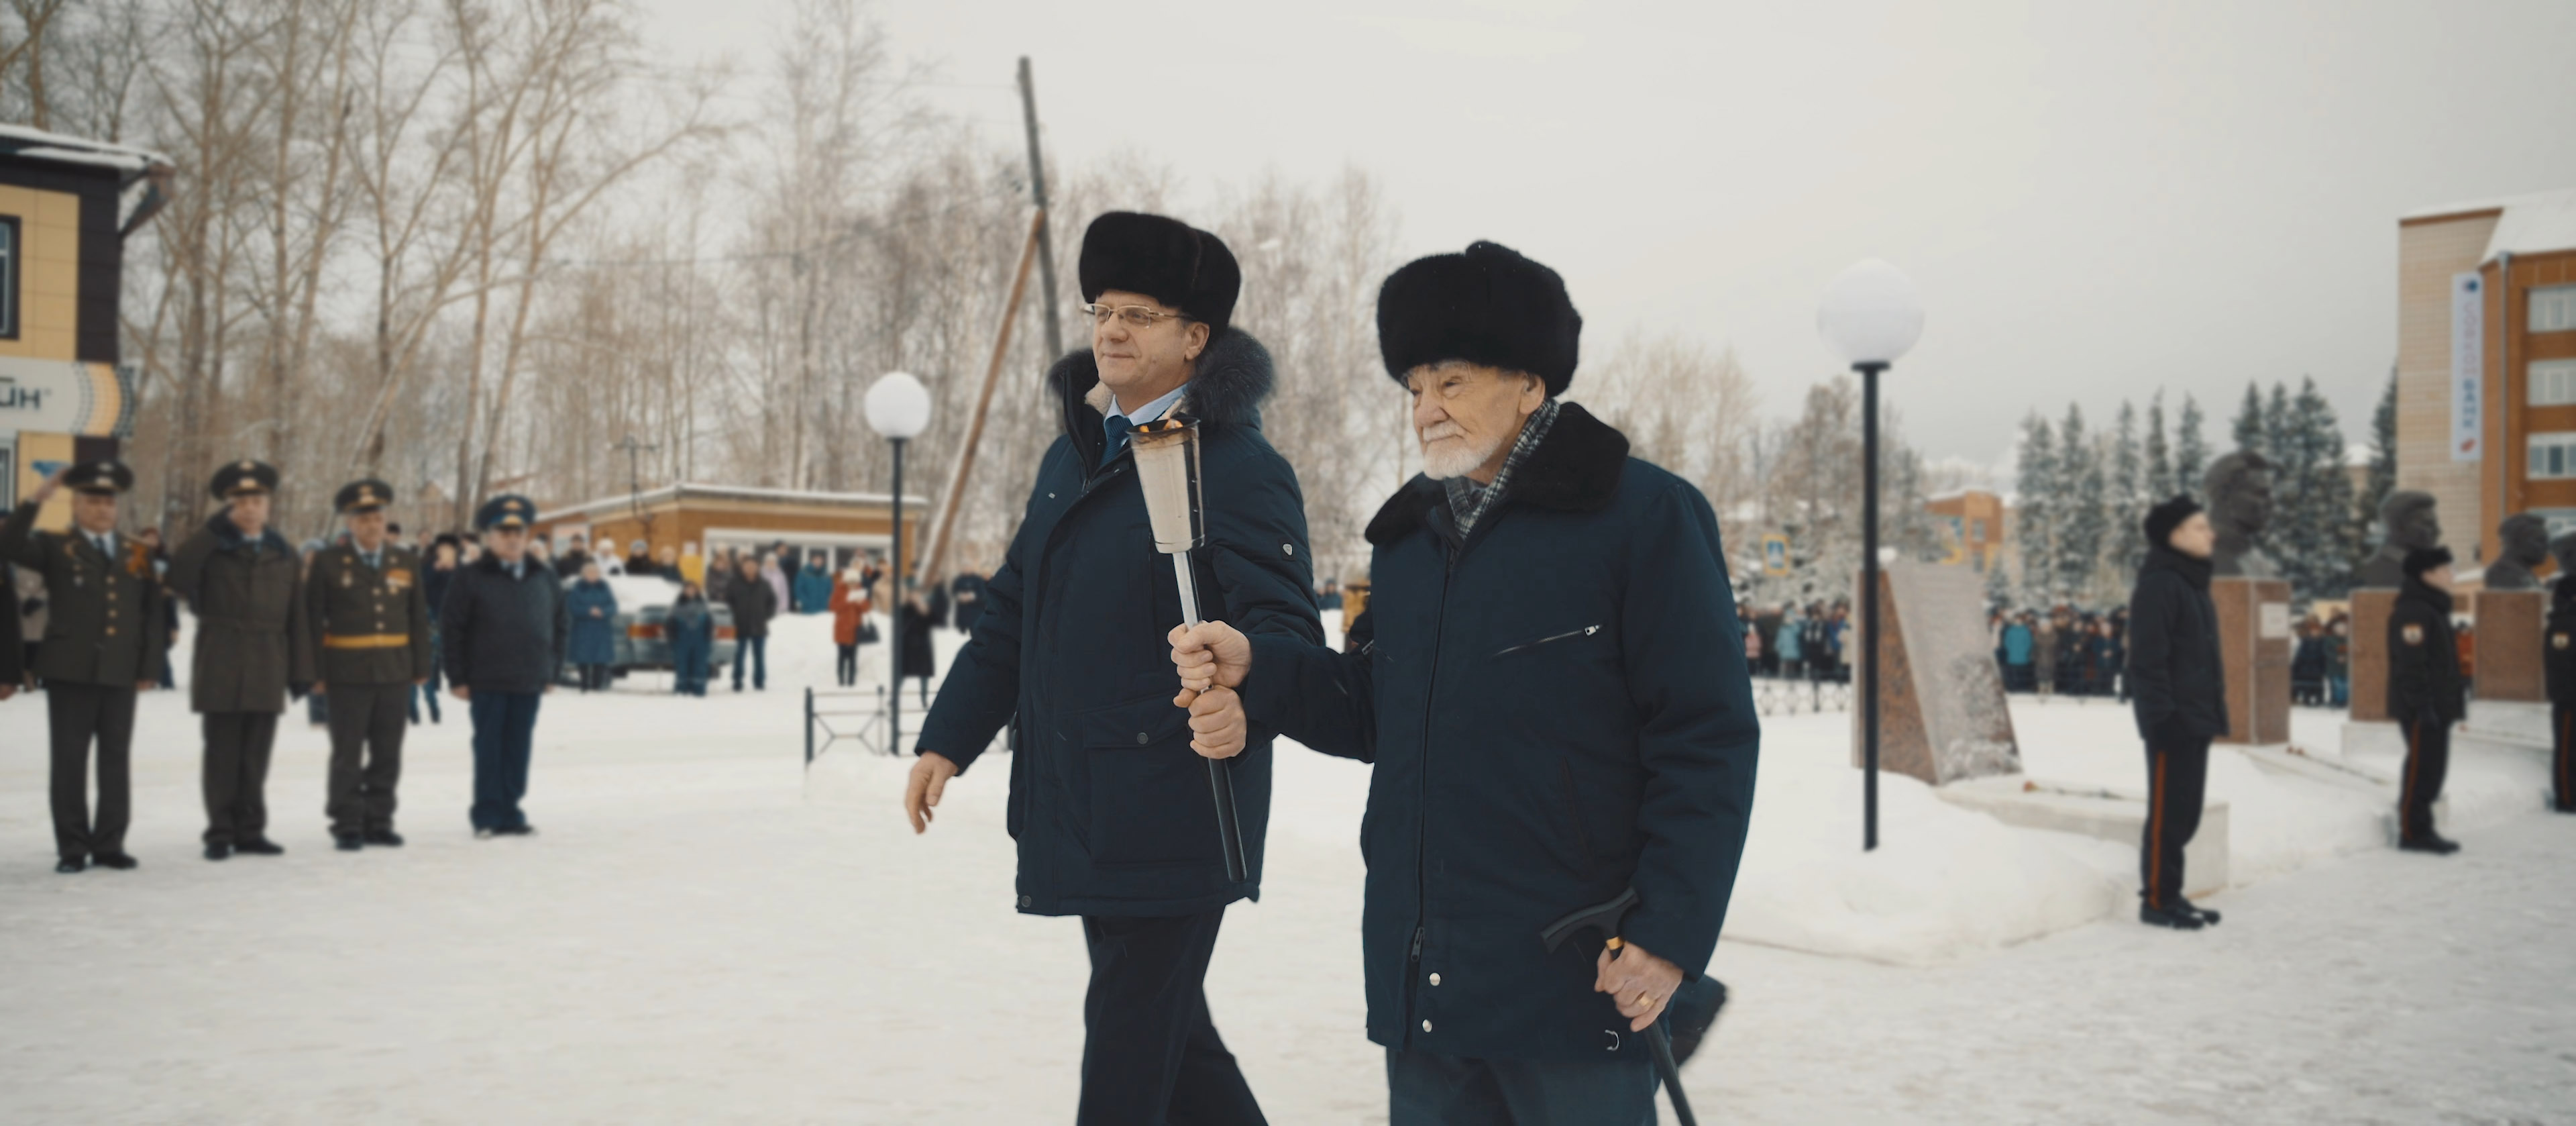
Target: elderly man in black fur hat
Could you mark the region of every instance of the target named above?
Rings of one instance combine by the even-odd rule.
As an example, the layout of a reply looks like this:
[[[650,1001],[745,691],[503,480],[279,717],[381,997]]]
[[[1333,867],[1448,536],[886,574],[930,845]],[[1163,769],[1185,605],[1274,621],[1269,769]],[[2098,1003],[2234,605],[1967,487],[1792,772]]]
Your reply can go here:
[[[2400,725],[2408,747],[2400,782],[2400,849],[2447,856],[2460,848],[2437,832],[2433,812],[2445,782],[2451,726],[2465,718],[2466,693],[2453,626],[2452,554],[2444,547],[2410,549],[2403,562],[2405,585],[2401,587],[2388,623],[2388,715]]]
[[[1392,1124],[1651,1124],[1657,1080],[1645,1030],[1669,1018],[1677,1043],[1705,1028],[1718,989],[1703,975],[1724,919],[1747,832],[1760,732],[1716,519],[1698,489],[1630,454],[1625,436],[1561,397],[1574,374],[1581,323],[1556,272],[1505,247],[1482,242],[1404,266],[1383,284],[1377,312],[1384,364],[1410,395],[1425,468],[1370,521],[1372,595],[1343,652],[1222,621],[1171,634],[1184,693],[1228,697],[1195,746],[1211,758],[1230,754],[1245,730],[1273,729],[1320,751],[1375,762],[1362,848],[1368,861],[1363,934],[1369,1037],[1385,1048]],[[1541,942],[1552,920],[1629,895],[1636,904],[1610,924],[1618,941],[1573,949]]]
[[[1241,281],[1234,258],[1218,237],[1162,216],[1109,212],[1087,230],[1078,273],[1093,331],[1090,347],[1061,358],[1048,375],[1064,430],[1045,454],[1019,530],[985,592],[985,607],[921,729],[904,805],[917,833],[927,828],[946,784],[970,768],[1003,725],[1016,717],[1019,749],[1010,761],[1009,828],[1018,843],[1017,909],[1028,915],[1080,915],[1091,959],[1079,1123],[1262,1123],[1257,1103],[1211,1022],[1202,985],[1226,905],[1257,896],[1270,784],[1270,734],[1237,731],[1234,782],[1246,863],[1244,880],[1228,879],[1205,764],[1191,749],[1193,716],[1172,702],[1166,633],[1183,616],[1175,575],[1155,546],[1127,438],[1132,427],[1182,413],[1199,421],[1208,544],[1196,553],[1195,585],[1203,609],[1257,635],[1320,642],[1301,496],[1293,471],[1263,437],[1258,407],[1274,383],[1267,350],[1229,322]],[[1232,698],[1224,692],[1200,704],[1210,714]]]

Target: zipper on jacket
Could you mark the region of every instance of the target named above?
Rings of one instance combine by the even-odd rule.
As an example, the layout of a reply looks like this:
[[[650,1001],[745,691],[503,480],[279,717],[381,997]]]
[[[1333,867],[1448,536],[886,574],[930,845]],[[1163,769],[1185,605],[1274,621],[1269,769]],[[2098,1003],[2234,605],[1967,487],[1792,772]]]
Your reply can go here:
[[[1597,624],[1580,629],[1553,635],[1528,642],[1512,645],[1498,651],[1495,656],[1499,657],[1545,645],[1557,641],[1578,637],[1587,637],[1597,634],[1603,627]]]
[[[1445,558],[1438,612],[1435,617],[1431,654],[1427,667],[1426,693],[1421,742],[1416,831],[1417,924],[1406,974],[1404,1040],[1409,1043],[1415,1031],[1414,1002],[1419,983],[1418,963],[1427,928],[1427,824],[1429,812],[1428,758],[1433,729],[1432,699],[1436,697],[1440,642],[1445,623],[1447,599],[1459,552],[1443,544]]]

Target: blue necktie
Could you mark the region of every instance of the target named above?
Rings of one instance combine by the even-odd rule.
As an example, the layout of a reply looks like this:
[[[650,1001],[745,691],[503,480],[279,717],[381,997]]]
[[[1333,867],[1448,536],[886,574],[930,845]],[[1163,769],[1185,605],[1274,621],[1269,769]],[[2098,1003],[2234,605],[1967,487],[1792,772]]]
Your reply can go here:
[[[1106,467],[1125,447],[1129,438],[1127,421],[1122,415],[1111,415],[1103,421],[1106,434],[1101,464]]]

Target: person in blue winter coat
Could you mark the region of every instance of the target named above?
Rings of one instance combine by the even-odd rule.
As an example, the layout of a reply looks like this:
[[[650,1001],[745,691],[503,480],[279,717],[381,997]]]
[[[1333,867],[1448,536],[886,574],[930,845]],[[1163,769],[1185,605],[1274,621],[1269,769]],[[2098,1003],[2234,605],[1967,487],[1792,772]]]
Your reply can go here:
[[[829,611],[833,580],[822,554],[816,553],[809,556],[805,567],[798,571],[793,582],[793,612],[800,615],[822,614]]]
[[[610,667],[615,661],[615,619],[619,610],[614,593],[604,581],[596,562],[586,562],[579,579],[570,586],[565,599],[571,622],[566,659],[577,667],[581,691],[606,690],[611,683]]]
[[[703,697],[710,677],[714,619],[702,589],[697,582],[684,582],[680,593],[665,619],[664,628],[669,645],[674,678],[674,693]]]
[[[1795,605],[1791,604],[1785,608],[1776,633],[1775,651],[1777,655],[1781,676],[1796,679],[1802,672],[1802,640],[1807,624]]]
[[[916,832],[926,829],[946,783],[971,769],[1006,722],[1016,722],[1018,749],[997,768],[1010,772],[1006,827],[1017,843],[1016,907],[1024,914],[1080,917],[1091,963],[1077,1123],[1104,1126],[1167,1122],[1261,1124],[1260,1107],[1213,1023],[1203,983],[1228,904],[1258,896],[1270,792],[1270,734],[1255,732],[1230,764],[1243,849],[1243,879],[1231,878],[1221,847],[1207,764],[1190,750],[1192,713],[1174,705],[1168,631],[1183,619],[1175,567],[1155,547],[1128,437],[1134,426],[1182,415],[1198,422],[1207,542],[1194,553],[1194,586],[1202,613],[1231,621],[1247,633],[1321,644],[1302,496],[1292,469],[1262,435],[1260,407],[1275,383],[1268,351],[1229,319],[1242,281],[1234,258],[1219,238],[1163,216],[1107,212],[1085,232],[1078,276],[1093,328],[1089,347],[1058,359],[1046,378],[1063,430],[1044,454],[1020,524],[921,729],[904,801]]]
[[[1644,1033],[1684,994],[1715,990],[1704,974],[1726,916],[1752,807],[1760,731],[1716,517],[1695,486],[1630,454],[1627,438],[1563,396],[1574,373],[1580,322],[1555,272],[1497,244],[1480,243],[1401,267],[1382,286],[1377,316],[1386,368],[1409,392],[1425,468],[1367,523],[1373,593],[1342,652],[1296,637],[1246,632],[1221,619],[1170,635],[1200,754],[1229,757],[1252,730],[1272,731],[1319,751],[1374,762],[1361,845],[1367,864],[1362,936],[1368,1037],[1385,1049],[1391,1126],[1509,1122],[1653,1124],[1657,1079]],[[1548,949],[1538,936],[1553,920],[1634,893],[1638,903],[1615,924],[1617,956],[1595,943]],[[1235,690],[1207,709],[1196,693]]]

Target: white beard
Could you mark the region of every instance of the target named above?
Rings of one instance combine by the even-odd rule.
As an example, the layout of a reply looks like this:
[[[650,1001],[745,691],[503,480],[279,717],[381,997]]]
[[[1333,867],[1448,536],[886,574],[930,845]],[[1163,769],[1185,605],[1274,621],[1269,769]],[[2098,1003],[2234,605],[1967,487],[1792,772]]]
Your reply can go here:
[[[1465,476],[1488,462],[1501,447],[1501,439],[1488,441],[1480,445],[1452,422],[1443,422],[1430,429],[1436,432],[1422,435],[1423,474],[1434,480],[1445,480]]]

